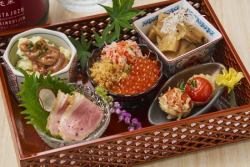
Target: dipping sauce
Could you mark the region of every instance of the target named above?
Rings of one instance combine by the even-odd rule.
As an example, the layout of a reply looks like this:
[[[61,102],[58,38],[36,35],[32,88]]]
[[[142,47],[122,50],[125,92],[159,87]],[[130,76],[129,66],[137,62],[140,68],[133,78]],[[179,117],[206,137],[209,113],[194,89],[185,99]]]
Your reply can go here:
[[[128,76],[124,79],[123,79],[117,84],[112,87],[111,90],[114,93],[125,95],[129,95],[136,94],[143,92],[147,90],[155,84],[158,79],[160,75],[160,68],[158,63],[154,60],[152,60],[146,57],[139,57],[134,60],[131,64],[131,70]]]

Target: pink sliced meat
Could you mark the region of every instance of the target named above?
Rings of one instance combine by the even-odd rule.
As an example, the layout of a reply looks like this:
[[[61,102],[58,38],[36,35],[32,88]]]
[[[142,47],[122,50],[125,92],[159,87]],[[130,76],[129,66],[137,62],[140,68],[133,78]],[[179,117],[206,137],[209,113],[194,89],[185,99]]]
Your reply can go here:
[[[88,136],[91,133],[99,126],[101,121],[103,117],[103,111],[96,105],[82,95],[78,93],[75,93],[72,97],[72,102],[70,105],[63,114],[59,125],[60,136],[61,136],[63,140],[68,141],[77,141],[82,140]]]
[[[69,104],[68,100],[69,96],[68,94],[64,94],[63,92],[59,91],[58,92],[57,97],[54,103],[54,105],[52,111],[51,111],[47,121],[47,125],[46,127],[50,132],[53,136],[58,136],[59,134],[59,128],[60,121],[62,116]]]

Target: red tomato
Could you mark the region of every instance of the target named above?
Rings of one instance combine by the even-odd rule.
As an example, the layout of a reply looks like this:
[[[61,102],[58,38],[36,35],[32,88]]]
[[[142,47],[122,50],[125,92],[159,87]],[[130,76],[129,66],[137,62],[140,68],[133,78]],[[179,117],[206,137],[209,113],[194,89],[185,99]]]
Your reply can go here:
[[[213,92],[213,89],[211,84],[207,79],[200,77],[195,77],[190,80],[189,80],[187,84],[186,83],[185,91],[190,97],[194,102],[204,102],[208,101],[211,96]]]

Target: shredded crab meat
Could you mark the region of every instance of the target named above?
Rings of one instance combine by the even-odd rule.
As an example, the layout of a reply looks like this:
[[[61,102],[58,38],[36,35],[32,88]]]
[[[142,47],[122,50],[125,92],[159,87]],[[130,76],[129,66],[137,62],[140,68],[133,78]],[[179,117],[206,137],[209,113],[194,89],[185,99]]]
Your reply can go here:
[[[136,42],[131,40],[125,40],[127,41],[113,42],[109,45],[107,45],[103,48],[101,57],[102,59],[109,58],[113,61],[111,62],[118,64],[123,65],[129,62],[135,57],[143,57],[143,55],[140,49],[140,48]]]
[[[181,90],[177,88],[172,88],[174,89],[170,89],[160,97],[159,98],[160,107],[161,107],[163,111],[173,116],[181,116],[187,113],[191,110],[192,106],[190,102],[191,102],[191,98],[186,94],[181,91]]]

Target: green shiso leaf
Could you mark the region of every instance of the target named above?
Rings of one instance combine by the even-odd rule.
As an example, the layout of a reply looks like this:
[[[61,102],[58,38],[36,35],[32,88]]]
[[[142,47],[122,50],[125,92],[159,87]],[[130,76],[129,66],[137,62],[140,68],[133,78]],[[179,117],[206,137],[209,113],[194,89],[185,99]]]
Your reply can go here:
[[[49,134],[47,130],[46,131],[47,120],[49,113],[42,108],[39,102],[39,98],[38,96],[39,90],[44,88],[51,89],[56,95],[59,90],[60,90],[65,93],[71,93],[74,89],[74,87],[65,83],[57,77],[51,77],[50,75],[44,76],[43,75],[37,76],[34,73],[30,75],[22,69],[18,69],[24,74],[25,79],[21,86],[21,90],[18,94],[21,100],[21,102],[20,106],[24,107],[26,109],[20,113],[24,115],[25,115],[25,119],[27,119],[27,124],[31,124],[39,130],[45,133]]]

